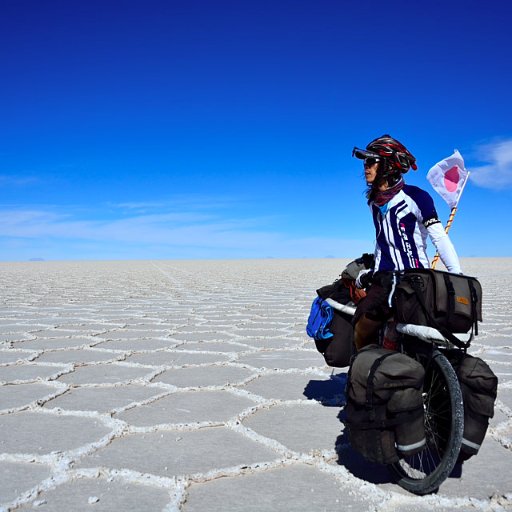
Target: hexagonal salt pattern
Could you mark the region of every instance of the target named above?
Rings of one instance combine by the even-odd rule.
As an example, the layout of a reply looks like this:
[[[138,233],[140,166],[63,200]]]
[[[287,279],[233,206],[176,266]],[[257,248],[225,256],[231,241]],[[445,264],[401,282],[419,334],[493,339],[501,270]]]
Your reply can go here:
[[[163,510],[170,500],[171,493],[162,488],[158,488],[131,482],[127,482],[120,479],[90,478],[83,477],[72,480],[54,488],[40,492],[35,500],[22,506],[16,510],[31,511],[36,510],[56,512],[68,511],[79,512],[110,512],[114,511],[133,512],[156,510]]]
[[[51,474],[51,470],[49,466],[30,462],[11,462],[3,460],[0,463],[0,496],[3,502],[12,502],[21,495],[36,487],[40,483],[48,478]]]
[[[206,475],[210,472],[222,474],[224,467],[229,472],[233,468],[256,464],[271,463],[280,458],[278,453],[270,448],[228,428],[222,427],[213,427],[206,429],[201,429],[190,431],[164,431],[132,434],[115,441],[108,446],[81,460],[78,467],[96,467],[119,468],[166,477],[194,475]]]
[[[15,386],[11,385],[0,386],[0,410],[6,410],[18,408],[23,409],[38,401],[44,402],[54,396],[58,395],[64,391],[63,387],[50,382],[39,383],[20,383]]]
[[[133,384],[125,385],[108,385],[72,388],[63,393],[55,398],[49,400],[42,406],[45,408],[54,408],[83,411],[94,411],[102,413],[112,413],[127,407],[131,404],[138,405],[151,398],[166,392],[166,391],[155,387]]]
[[[304,369],[319,366],[318,352],[310,350],[297,349],[299,350],[280,350],[264,351],[248,354],[240,357],[239,362],[244,363],[257,368],[274,369]]]
[[[121,355],[99,350],[89,349],[91,350],[62,350],[44,353],[37,357],[36,361],[39,362],[71,364],[83,364],[97,362],[114,361],[122,358],[124,356]]]
[[[20,362],[26,362],[33,359],[36,355],[30,351],[8,350],[0,350],[0,364],[4,364]]]
[[[18,363],[7,366],[0,366],[0,382],[9,383],[33,382],[57,377],[68,371],[68,367],[61,365],[53,365],[30,363]]]
[[[323,403],[340,406],[344,405],[344,390],[346,379],[346,375],[342,374],[339,377],[335,375],[326,380],[325,375],[321,377],[314,373],[308,372],[296,372],[292,373],[269,373],[263,374],[252,380],[244,386],[244,389],[258,395],[270,400],[300,400],[306,398]]]
[[[219,479],[198,485],[192,484],[183,508],[183,512],[223,512],[228,510],[234,512],[255,512],[263,510],[324,511],[344,510],[357,512],[364,510],[379,510],[379,501],[383,497],[376,493],[355,492],[348,481],[343,484],[332,475],[310,466],[298,464],[291,466],[285,466],[242,476]]]
[[[142,427],[161,424],[195,424],[209,421],[215,423],[226,421],[235,416],[241,411],[253,405],[254,401],[244,396],[240,396],[226,391],[186,391],[173,393],[148,404],[130,409],[114,416],[132,425]]]
[[[242,383],[254,374],[251,370],[244,368],[232,366],[215,366],[211,365],[209,366],[179,368],[165,371],[156,377],[152,382],[161,382],[173,385],[182,388],[220,386],[226,386],[230,384]]]
[[[6,433],[0,441],[0,448],[3,452],[11,454],[21,453],[26,454],[48,454],[54,452],[63,452],[77,449],[100,439],[111,431],[111,427],[107,426],[97,418],[72,415],[66,415],[44,414],[40,412],[28,412],[24,411],[0,416],[0,431]]]
[[[59,378],[59,381],[75,385],[83,384],[122,383],[126,383],[140,379],[153,374],[154,369],[140,366],[136,367],[118,363],[106,364],[102,363],[100,364],[82,365],[74,370],[74,372],[66,374]]]
[[[329,407],[324,407],[316,402],[312,403],[275,405],[267,409],[262,409],[243,420],[243,425],[268,438],[274,439],[291,450],[302,453],[310,453],[325,450],[334,452],[332,437],[334,433],[339,434],[342,429],[342,425],[337,417],[340,409]],[[307,432],[304,431],[304,425],[307,425]]]
[[[338,260],[75,262],[0,263],[4,288],[0,305],[0,494],[0,510],[109,510],[221,511],[326,510],[381,511],[407,510],[507,510],[512,508],[512,490],[509,476],[512,470],[512,328],[509,299],[512,288],[512,266],[508,260],[462,262],[467,273],[480,276],[484,290],[484,321],[470,351],[488,361],[501,380],[496,411],[480,454],[464,464],[461,477],[448,479],[436,495],[418,498],[394,486],[385,468],[372,466],[353,456],[338,416],[345,402],[346,369],[330,369],[305,333],[305,324],[316,289],[333,281],[347,262]]]

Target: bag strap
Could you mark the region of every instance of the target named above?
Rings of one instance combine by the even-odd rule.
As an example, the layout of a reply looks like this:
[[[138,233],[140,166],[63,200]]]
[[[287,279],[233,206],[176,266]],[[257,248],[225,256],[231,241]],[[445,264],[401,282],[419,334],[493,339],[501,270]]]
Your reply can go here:
[[[367,381],[366,398],[366,402],[365,406],[369,412],[370,419],[372,422],[375,418],[375,412],[373,404],[374,380],[375,374],[378,368],[386,358],[393,355],[397,353],[395,351],[384,354],[375,360],[372,365],[369,372]]]
[[[465,350],[469,347],[473,332],[470,338],[466,343],[462,341],[456,337],[446,328],[438,323],[431,314],[426,306],[419,284],[414,279],[410,279],[409,282],[415,293],[419,303],[426,317],[432,326],[438,330],[445,338],[459,348]]]
[[[478,335],[478,322],[477,311],[478,295],[476,289],[474,285],[473,280],[469,279],[468,282],[470,290],[471,298],[471,305],[472,315],[475,320],[474,321],[474,329],[475,335]]]
[[[448,294],[447,300],[448,302],[447,315],[451,317],[454,313],[455,307],[455,294],[456,296],[455,290],[453,284],[450,279],[448,274],[444,273],[443,276],[445,284],[446,289]]]

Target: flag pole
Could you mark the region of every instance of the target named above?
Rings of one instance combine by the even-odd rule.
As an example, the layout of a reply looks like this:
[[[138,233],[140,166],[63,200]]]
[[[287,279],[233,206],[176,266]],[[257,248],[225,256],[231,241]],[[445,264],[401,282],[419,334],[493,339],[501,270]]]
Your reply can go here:
[[[464,182],[462,186],[455,205],[451,209],[450,215],[445,228],[445,233],[448,234],[453,222],[455,215],[457,211],[459,201],[463,191],[469,178],[470,172],[468,171]],[[437,251],[431,265],[431,269],[435,269],[440,256]]]

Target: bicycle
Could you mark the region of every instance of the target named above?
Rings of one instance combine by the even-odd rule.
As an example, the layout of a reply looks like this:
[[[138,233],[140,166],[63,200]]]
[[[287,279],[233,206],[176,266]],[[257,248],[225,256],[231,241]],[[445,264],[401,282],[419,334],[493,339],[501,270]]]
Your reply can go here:
[[[461,350],[444,338],[440,332],[430,327],[407,324],[397,324],[400,349],[406,354],[420,362],[425,369],[425,376],[423,390],[424,421],[426,437],[425,449],[411,456],[401,456],[398,462],[390,465],[389,469],[396,479],[397,484],[408,491],[418,495],[423,495],[436,492],[452,472],[457,462],[461,446],[464,427],[464,414],[462,393],[456,373],[447,355],[450,352]],[[330,298],[326,301],[334,308],[351,315],[355,313],[355,307],[338,303]]]

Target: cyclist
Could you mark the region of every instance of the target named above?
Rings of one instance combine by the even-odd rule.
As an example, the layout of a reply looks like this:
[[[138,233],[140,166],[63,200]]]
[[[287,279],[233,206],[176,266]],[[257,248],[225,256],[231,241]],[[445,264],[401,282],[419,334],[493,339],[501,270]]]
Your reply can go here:
[[[415,186],[405,184],[403,176],[410,168],[417,170],[416,159],[401,142],[386,134],[370,142],[364,150],[354,146],[352,155],[364,161],[365,180],[368,186],[366,195],[371,210],[376,231],[375,261],[372,269],[360,272],[355,285],[360,288],[367,288],[367,296],[359,302],[354,317],[354,340],[357,351],[371,343],[377,343],[380,328],[392,315],[390,302],[396,277],[396,271],[412,268],[429,268],[429,262],[426,252],[427,235],[430,237],[448,271],[456,273],[461,272],[458,256],[438,217],[432,197],[425,191]],[[394,348],[390,329],[389,339],[384,338],[384,347]]]

